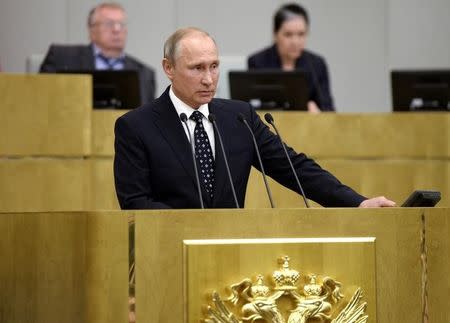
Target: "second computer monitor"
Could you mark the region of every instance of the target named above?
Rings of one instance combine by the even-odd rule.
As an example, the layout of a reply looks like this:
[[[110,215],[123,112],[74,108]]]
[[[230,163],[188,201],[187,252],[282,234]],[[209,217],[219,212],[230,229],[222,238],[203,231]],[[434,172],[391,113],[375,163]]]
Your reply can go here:
[[[252,70],[248,71],[229,71],[230,98],[248,102],[256,109],[271,109],[298,110],[307,111],[308,90],[305,73],[301,71],[297,71],[287,72],[275,70]]]
[[[450,111],[450,70],[397,70],[391,71],[391,79],[392,99],[393,111]]]

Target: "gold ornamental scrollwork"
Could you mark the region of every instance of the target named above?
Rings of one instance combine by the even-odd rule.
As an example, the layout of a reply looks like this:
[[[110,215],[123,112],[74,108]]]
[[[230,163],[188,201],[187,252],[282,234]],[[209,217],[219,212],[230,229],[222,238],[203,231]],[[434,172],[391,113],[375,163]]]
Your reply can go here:
[[[288,255],[281,258],[282,267],[272,273],[271,279],[273,283],[272,289],[265,284],[263,275],[257,275],[255,282],[248,278],[230,286],[231,295],[224,301],[215,290],[212,294],[212,305],[207,306],[207,317],[204,323],[242,323],[247,322],[290,323],[322,322],[341,323],[365,323],[368,319],[366,312],[367,303],[362,301],[363,293],[359,287],[345,306],[344,296],[341,292],[341,283],[329,277],[321,278],[314,274],[303,275],[306,281],[301,288],[297,286],[302,275],[297,271],[290,268]],[[341,307],[340,311],[336,310]]]

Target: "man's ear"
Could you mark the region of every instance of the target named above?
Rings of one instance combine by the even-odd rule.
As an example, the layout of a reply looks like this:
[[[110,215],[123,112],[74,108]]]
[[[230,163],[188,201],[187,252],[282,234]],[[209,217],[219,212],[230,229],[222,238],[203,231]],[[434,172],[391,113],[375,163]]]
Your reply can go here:
[[[173,78],[173,72],[174,67],[172,63],[166,58],[165,57],[162,61],[162,66],[165,73],[170,80],[174,79]]]

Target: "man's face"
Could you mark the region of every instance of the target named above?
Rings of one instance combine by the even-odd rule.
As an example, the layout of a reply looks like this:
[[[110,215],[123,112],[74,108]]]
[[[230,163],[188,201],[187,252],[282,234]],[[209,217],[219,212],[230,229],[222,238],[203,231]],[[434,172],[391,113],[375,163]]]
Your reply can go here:
[[[91,41],[104,51],[123,51],[125,47],[127,33],[126,20],[126,16],[124,12],[117,8],[110,8],[106,7],[97,9],[93,16],[93,22],[89,29],[89,32]]]
[[[163,67],[166,74],[171,81],[173,90],[176,96],[191,107],[196,109],[203,104],[209,103],[215,95],[219,74],[219,65],[218,52],[214,41],[210,38],[202,34],[196,33],[186,36],[180,41],[177,53],[176,53],[175,62],[171,62],[165,58],[163,61]]]
[[[298,16],[285,21],[281,26],[281,27],[275,35],[275,42],[277,46],[280,56],[283,57],[295,60],[300,56],[305,47],[308,27],[303,17]]]

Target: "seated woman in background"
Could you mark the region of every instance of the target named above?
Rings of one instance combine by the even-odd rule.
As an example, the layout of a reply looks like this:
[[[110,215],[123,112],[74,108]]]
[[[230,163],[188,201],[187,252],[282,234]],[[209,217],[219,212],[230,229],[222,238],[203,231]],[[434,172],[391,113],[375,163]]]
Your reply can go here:
[[[305,49],[306,38],[309,30],[309,18],[305,9],[297,4],[287,4],[278,9],[274,16],[273,28],[274,34],[274,44],[252,55],[248,59],[248,69],[281,69],[285,71],[302,70],[306,72],[306,76],[309,87],[309,94],[308,111],[312,112],[329,111],[334,111],[334,107],[331,92],[327,66],[325,60],[320,56]]]

